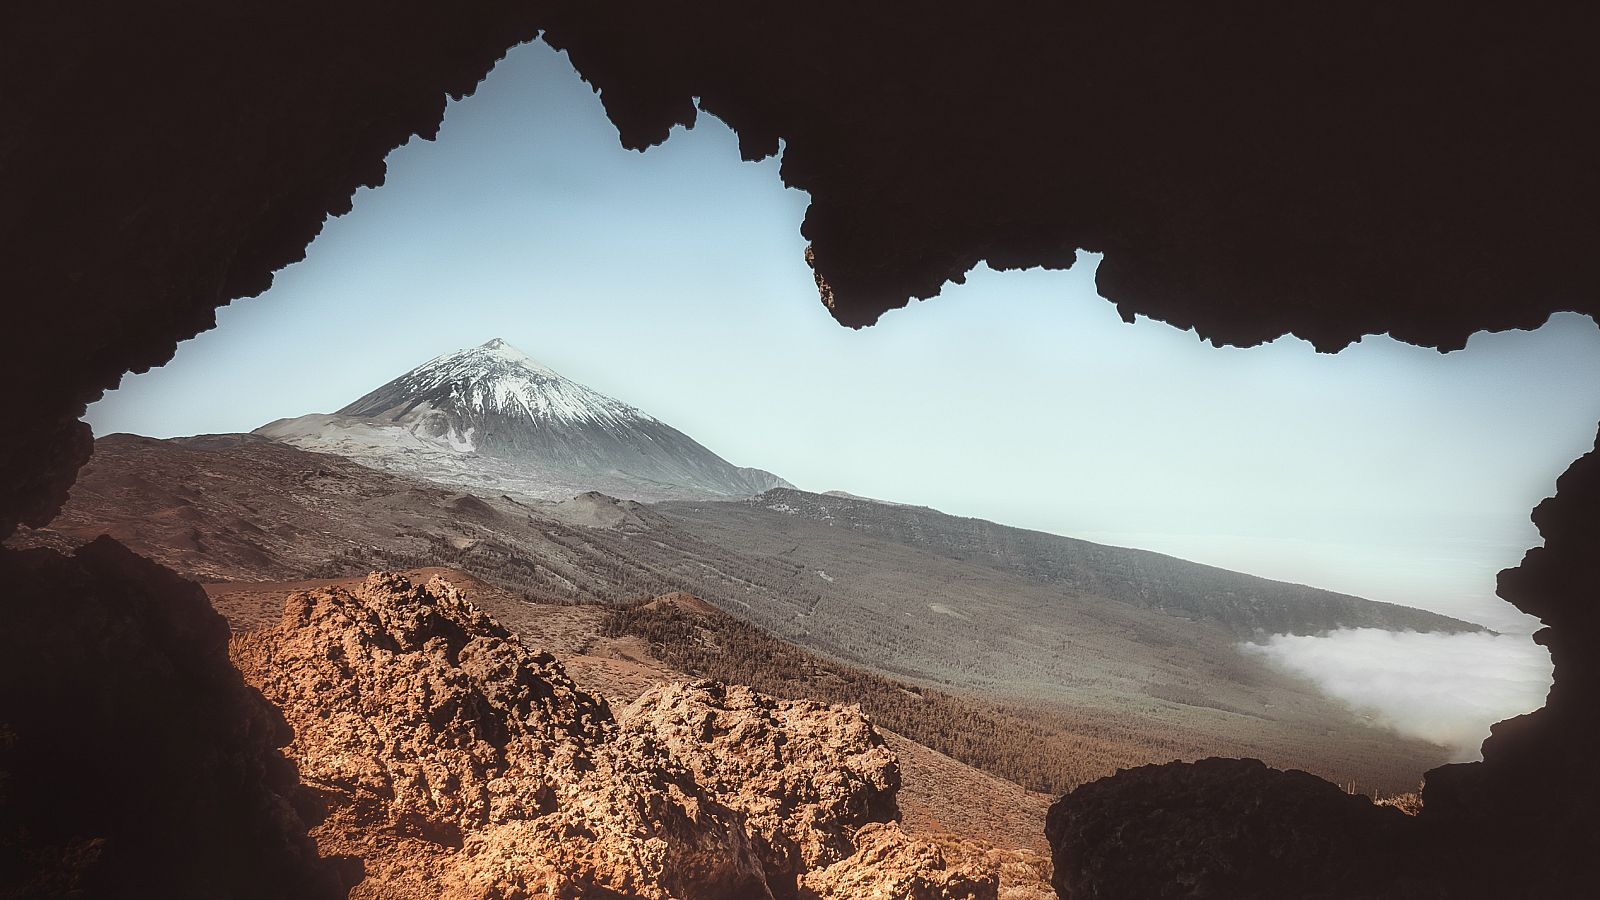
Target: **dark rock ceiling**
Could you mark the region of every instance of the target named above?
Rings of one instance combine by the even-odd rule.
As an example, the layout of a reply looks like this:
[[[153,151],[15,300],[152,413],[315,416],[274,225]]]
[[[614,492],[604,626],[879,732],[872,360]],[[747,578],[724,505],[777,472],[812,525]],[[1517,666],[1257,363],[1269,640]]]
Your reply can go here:
[[[1252,344],[1292,332],[1330,351],[1372,332],[1443,349],[1459,348],[1474,330],[1537,326],[1556,310],[1595,311],[1600,285],[1590,256],[1600,234],[1600,133],[1589,110],[1600,89],[1588,9],[1581,4],[1339,3],[1003,2],[974,6],[816,1],[801,8],[711,0],[694,4],[481,2],[462,8],[415,2],[19,4],[0,14],[9,47],[0,64],[1,235],[12,333],[31,336],[4,364],[28,389],[29,420],[49,427],[7,440],[1,459],[19,474],[0,498],[6,518],[48,519],[66,483],[41,471],[48,459],[67,471],[88,452],[75,412],[121,376],[169,360],[176,341],[212,326],[214,307],[265,290],[275,270],[299,258],[327,215],[347,212],[354,188],[383,181],[385,153],[414,134],[433,135],[448,97],[469,92],[507,46],[544,32],[596,87],[626,146],[645,148],[704,110],[735,128],[747,158],[784,150],[782,178],[813,197],[804,225],[824,297],[839,322],[859,327],[985,262],[997,268],[1072,265],[1080,248],[1104,253],[1098,287],[1127,316],[1147,314],[1223,343]]]

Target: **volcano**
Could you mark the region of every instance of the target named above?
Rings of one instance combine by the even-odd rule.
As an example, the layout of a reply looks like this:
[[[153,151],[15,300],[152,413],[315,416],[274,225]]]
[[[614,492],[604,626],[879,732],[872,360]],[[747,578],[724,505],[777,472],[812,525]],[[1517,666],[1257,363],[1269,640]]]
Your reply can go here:
[[[334,413],[279,420],[257,429],[256,433],[306,449],[333,453],[372,467],[477,490],[538,499],[563,499],[592,489],[633,500],[718,499],[752,496],[789,483],[767,471],[733,465],[680,431],[642,411],[559,374],[498,337],[483,344],[437,357],[372,391]]]

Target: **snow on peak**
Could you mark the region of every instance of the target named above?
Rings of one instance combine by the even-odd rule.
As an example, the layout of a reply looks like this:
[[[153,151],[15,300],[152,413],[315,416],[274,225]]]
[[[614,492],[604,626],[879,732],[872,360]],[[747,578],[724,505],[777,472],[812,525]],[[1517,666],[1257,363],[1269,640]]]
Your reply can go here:
[[[440,358],[433,362],[438,362],[459,357],[498,361],[505,364],[526,369],[541,374],[553,377],[561,377],[554,371],[503,339],[496,337],[476,347],[464,349]]]
[[[394,382],[407,394],[430,397],[431,403],[451,402],[480,413],[491,411],[545,420],[619,422],[654,418],[628,405],[560,375],[499,337],[480,345],[437,357]]]

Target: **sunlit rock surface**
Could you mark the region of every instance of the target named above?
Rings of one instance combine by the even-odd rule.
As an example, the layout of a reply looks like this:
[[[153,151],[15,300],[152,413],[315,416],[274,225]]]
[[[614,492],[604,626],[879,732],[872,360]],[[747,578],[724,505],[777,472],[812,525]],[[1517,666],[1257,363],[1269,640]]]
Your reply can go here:
[[[235,638],[232,655],[249,682],[280,708],[297,732],[288,750],[327,818],[313,831],[322,853],[360,858],[368,876],[351,894],[357,898],[629,896],[658,900],[873,896],[859,885],[880,883],[853,869],[893,857],[906,884],[930,885],[915,896],[946,898],[993,897],[1000,868],[980,851],[945,855],[901,834],[892,849],[869,850],[856,836],[865,826],[893,819],[898,763],[860,710],[769,698],[745,688],[706,681],[664,685],[641,696],[618,720],[606,703],[579,690],[551,655],[530,649],[440,578],[419,586],[393,574],[376,573],[354,590],[333,587],[290,594],[279,625]]]
[[[646,693],[620,714],[626,729],[656,741],[691,769],[698,783],[727,805],[742,812],[770,880],[791,889],[799,873],[832,864],[852,854],[856,828],[895,817],[894,796],[901,784],[897,760],[858,708],[838,708],[815,702],[778,700],[744,687],[707,682],[663,685]]]

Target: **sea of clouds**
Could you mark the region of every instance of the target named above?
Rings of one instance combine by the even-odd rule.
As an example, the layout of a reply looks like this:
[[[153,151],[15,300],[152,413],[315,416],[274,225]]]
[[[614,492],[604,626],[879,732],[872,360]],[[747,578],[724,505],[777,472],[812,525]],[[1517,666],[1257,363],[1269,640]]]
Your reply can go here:
[[[1397,632],[1365,628],[1340,630],[1317,636],[1275,635],[1263,642],[1241,644],[1242,651],[1261,655],[1278,668],[1313,680],[1324,692],[1404,736],[1418,738],[1449,747],[1457,762],[1480,759],[1479,746],[1495,722],[1542,707],[1551,682],[1552,667],[1547,651],[1525,635],[1480,633],[1456,634]]]

